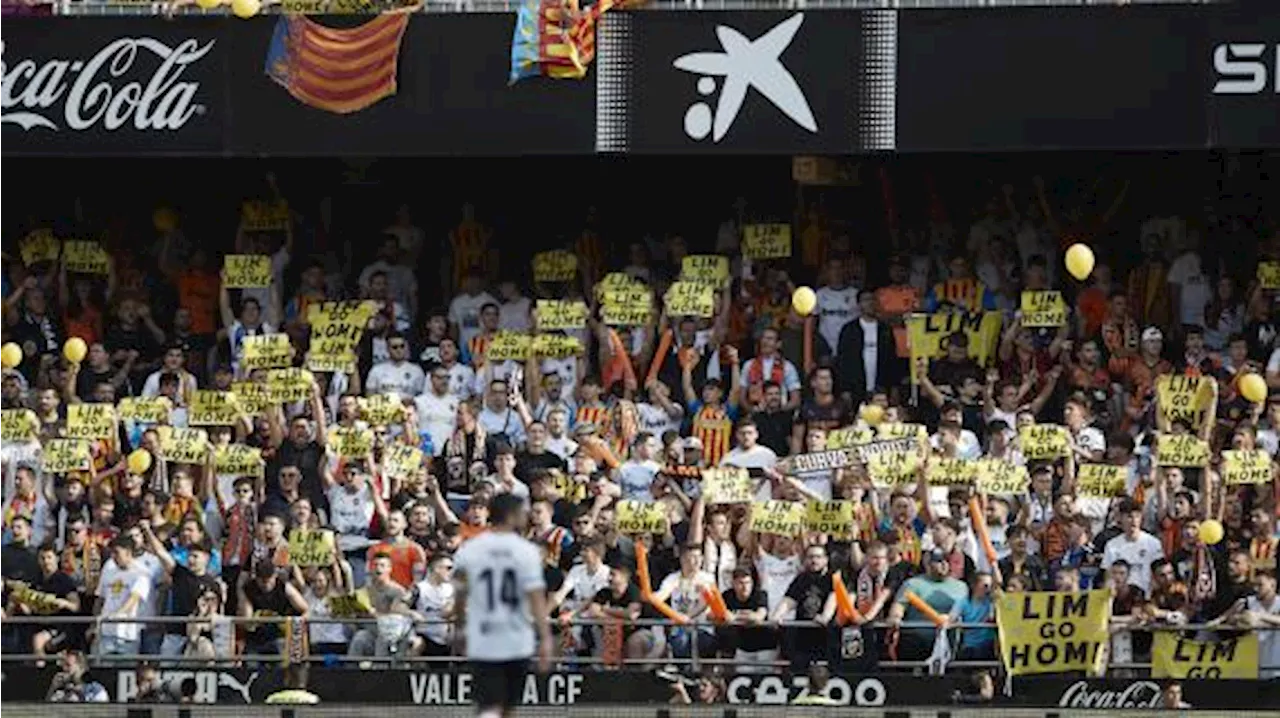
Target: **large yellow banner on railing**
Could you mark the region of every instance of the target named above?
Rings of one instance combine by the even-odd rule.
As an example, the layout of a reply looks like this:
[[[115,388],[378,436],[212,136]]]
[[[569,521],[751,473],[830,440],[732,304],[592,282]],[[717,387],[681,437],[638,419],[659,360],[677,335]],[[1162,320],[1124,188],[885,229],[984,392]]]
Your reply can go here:
[[[1006,594],[997,598],[996,613],[1002,662],[1010,675],[1019,676],[1084,670],[1099,676],[1105,671],[1112,598],[1110,590],[1027,593]]]

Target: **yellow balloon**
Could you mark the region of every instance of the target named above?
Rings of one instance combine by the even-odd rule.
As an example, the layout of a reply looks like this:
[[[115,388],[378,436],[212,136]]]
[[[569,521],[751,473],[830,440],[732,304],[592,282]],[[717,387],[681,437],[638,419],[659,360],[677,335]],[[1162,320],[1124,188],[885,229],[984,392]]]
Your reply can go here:
[[[7,342],[0,349],[0,366],[6,369],[11,369],[22,363],[23,357],[23,353],[19,345],[12,342]]]
[[[222,4],[222,0],[196,0],[197,6],[206,10],[215,8]]]
[[[137,475],[145,473],[152,466],[152,456],[149,451],[140,448],[130,453],[127,459],[127,466],[130,473]]]
[[[1242,377],[1239,383],[1240,394],[1247,400],[1253,403],[1261,403],[1267,400],[1268,392],[1268,388],[1264,379],[1257,374],[1250,372]]]
[[[862,406],[860,413],[862,419],[870,426],[877,426],[883,421],[884,413],[884,408],[877,404],[866,404]]]
[[[79,337],[72,337],[65,342],[63,350],[64,357],[69,361],[77,364],[83,361],[87,353],[88,347],[84,340]]]
[[[792,302],[793,307],[797,313],[802,316],[807,316],[814,310],[817,300],[814,290],[807,286],[803,286],[796,289],[793,294]]]
[[[260,0],[232,0],[231,4],[233,14],[240,18],[245,19],[251,18],[259,13],[261,9],[261,4]]]
[[[1200,540],[1207,545],[1214,545],[1220,542],[1224,537],[1224,526],[1218,521],[1211,518],[1200,523],[1198,532]]]
[[[1065,264],[1069,273],[1079,281],[1085,280],[1093,270],[1095,263],[1095,259],[1092,249],[1083,243],[1077,243],[1069,247],[1065,256]]]

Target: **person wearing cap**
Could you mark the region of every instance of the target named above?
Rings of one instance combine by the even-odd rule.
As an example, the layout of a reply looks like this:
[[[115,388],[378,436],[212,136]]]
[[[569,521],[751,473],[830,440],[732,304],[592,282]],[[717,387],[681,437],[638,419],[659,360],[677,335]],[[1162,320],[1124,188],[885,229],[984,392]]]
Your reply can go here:
[[[968,598],[970,590],[964,582],[951,577],[951,564],[945,551],[939,548],[935,548],[925,554],[923,561],[925,573],[908,579],[903,584],[890,608],[887,620],[891,626],[898,626],[905,621],[910,623],[921,622],[926,623],[930,620],[910,603],[907,597],[908,592],[915,594],[940,615],[948,616],[957,603]],[[913,628],[902,629],[898,656],[903,660],[922,660],[928,657],[934,645],[934,628]]]

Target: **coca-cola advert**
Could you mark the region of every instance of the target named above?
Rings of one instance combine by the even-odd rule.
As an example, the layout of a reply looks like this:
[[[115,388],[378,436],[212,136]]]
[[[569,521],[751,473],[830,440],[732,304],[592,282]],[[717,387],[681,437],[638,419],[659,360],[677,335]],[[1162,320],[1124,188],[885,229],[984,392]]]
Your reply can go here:
[[[0,119],[5,154],[92,154],[125,155],[148,154],[195,154],[220,151],[225,118],[225,51],[218,32],[219,21],[210,19],[168,23],[122,19],[89,18],[64,20],[32,19],[6,21],[1,42],[3,84],[0,93]]]

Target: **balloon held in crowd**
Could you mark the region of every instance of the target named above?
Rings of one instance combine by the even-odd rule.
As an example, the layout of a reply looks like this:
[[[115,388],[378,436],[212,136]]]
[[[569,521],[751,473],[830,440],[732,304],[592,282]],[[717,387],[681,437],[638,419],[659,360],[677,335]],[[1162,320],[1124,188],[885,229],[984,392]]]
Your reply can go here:
[[[1239,384],[1240,393],[1247,401],[1257,404],[1266,401],[1268,393],[1268,388],[1264,379],[1256,373],[1250,372],[1241,377]]]
[[[63,356],[70,362],[77,364],[83,361],[87,354],[88,348],[86,343],[81,337],[72,337],[65,342],[63,349]]]
[[[1207,519],[1199,524],[1198,531],[1198,535],[1201,541],[1207,545],[1215,545],[1223,540],[1225,533],[1222,523],[1214,519]]]
[[[817,298],[813,289],[807,286],[802,286],[795,290],[792,297],[792,305],[796,312],[801,316],[808,316],[815,309],[817,302]]]
[[[1065,265],[1069,273],[1079,281],[1083,281],[1089,277],[1095,265],[1095,257],[1091,248],[1083,243],[1077,243],[1069,247],[1065,255]]]
[[[0,364],[6,369],[12,369],[22,363],[23,357],[23,352],[17,343],[9,342],[4,344],[0,351]]]

